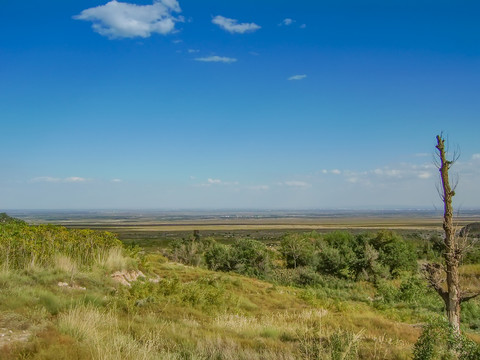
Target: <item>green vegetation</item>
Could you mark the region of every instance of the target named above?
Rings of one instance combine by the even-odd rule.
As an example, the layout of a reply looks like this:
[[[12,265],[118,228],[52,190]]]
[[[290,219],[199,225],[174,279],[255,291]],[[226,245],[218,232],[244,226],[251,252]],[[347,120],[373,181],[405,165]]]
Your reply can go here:
[[[0,226],[0,263],[7,269],[23,269],[28,266],[39,266],[44,267],[53,266],[56,257],[64,255],[74,260],[80,265],[89,266],[95,261],[108,255],[108,250],[115,247],[120,247],[121,243],[112,233],[89,230],[69,230],[63,227],[48,225],[30,226],[22,222],[11,220]]]
[[[314,232],[289,232],[276,241],[262,242],[247,236],[220,242],[211,236],[203,237],[198,234],[171,241],[168,251],[163,248],[126,248],[110,233],[87,230],[73,230],[51,225],[32,226],[13,220],[0,223],[0,336],[0,359],[293,359],[384,359],[438,359],[450,336],[448,331],[438,329],[438,322],[428,326],[418,342],[422,324],[438,318],[443,312],[442,302],[427,286],[419,271],[419,262],[441,256],[441,252],[419,235],[406,238],[388,231],[356,234],[340,231],[321,234]],[[473,300],[462,308],[463,323],[470,339],[478,340],[480,304]],[[461,274],[465,282],[474,285],[480,271],[480,265],[468,265]],[[479,350],[475,342],[465,337],[463,349],[474,355]]]
[[[0,224],[26,224],[24,221],[16,218],[11,217],[5,213],[0,213]]]

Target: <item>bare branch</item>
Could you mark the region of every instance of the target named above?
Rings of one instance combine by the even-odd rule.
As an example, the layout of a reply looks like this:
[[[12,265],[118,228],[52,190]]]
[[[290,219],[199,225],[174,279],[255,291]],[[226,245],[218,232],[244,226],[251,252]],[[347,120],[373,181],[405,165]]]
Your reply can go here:
[[[459,181],[459,177],[458,174],[454,173],[453,175],[452,184],[452,191],[456,192],[455,191]]]
[[[460,303],[462,303],[468,301],[477,297],[480,296],[480,291],[475,293],[462,295],[460,299]]]
[[[458,231],[456,230],[457,236],[456,234],[457,240],[457,251],[459,252],[460,256],[459,260],[461,261],[465,255],[473,251],[474,247],[479,243],[480,239],[476,237],[470,237],[469,235],[469,231],[468,227],[464,227]]]
[[[444,290],[443,285],[445,282],[445,274],[444,276],[445,270],[442,264],[435,263],[427,263],[423,265],[422,270],[424,272],[426,279],[429,284],[445,301],[448,295],[447,291]]]

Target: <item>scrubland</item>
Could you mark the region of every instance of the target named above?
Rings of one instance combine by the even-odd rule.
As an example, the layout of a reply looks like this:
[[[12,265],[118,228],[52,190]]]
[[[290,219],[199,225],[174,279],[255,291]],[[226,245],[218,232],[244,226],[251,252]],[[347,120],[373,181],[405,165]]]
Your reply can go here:
[[[19,221],[10,220],[0,223],[0,359],[410,359],[424,351],[424,358],[442,358],[441,338],[443,303],[427,286],[420,272],[422,262],[438,258],[442,252],[436,237],[407,239],[388,231],[353,235],[347,232],[318,233],[312,232],[289,233],[273,245],[250,239],[235,239],[228,245],[198,234],[172,241],[167,249],[124,246],[112,233],[88,230],[71,230],[58,226],[31,226]],[[464,332],[471,340],[465,359],[475,359],[475,341],[480,341],[480,303],[474,299],[462,308]],[[462,269],[464,286],[479,288],[480,260],[478,249],[471,253]],[[426,323],[432,330],[426,342],[414,347]]]

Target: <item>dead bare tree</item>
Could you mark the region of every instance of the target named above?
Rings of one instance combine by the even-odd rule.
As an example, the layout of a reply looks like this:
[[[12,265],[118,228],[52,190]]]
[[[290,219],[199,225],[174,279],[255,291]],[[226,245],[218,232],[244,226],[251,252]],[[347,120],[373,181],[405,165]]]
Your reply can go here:
[[[456,229],[453,222],[453,211],[452,200],[455,193],[455,186],[450,186],[449,174],[449,170],[458,158],[455,154],[449,161],[445,145],[445,141],[441,134],[436,137],[437,142],[436,147],[438,154],[438,161],[437,166],[440,172],[441,186],[439,190],[444,206],[443,230],[445,235],[444,240],[444,264],[434,264],[432,263],[425,265],[426,276],[429,283],[441,297],[445,304],[447,318],[455,333],[460,335],[460,307],[461,303],[479,296],[480,292],[472,293],[463,292],[460,286],[459,267],[463,256],[468,247],[467,233],[461,235],[457,233]]]

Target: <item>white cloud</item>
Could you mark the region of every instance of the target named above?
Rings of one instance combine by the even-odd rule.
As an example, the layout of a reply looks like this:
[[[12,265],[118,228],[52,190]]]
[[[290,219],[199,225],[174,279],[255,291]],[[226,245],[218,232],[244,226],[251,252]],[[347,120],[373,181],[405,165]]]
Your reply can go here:
[[[220,184],[223,182],[219,179],[212,179],[210,178],[207,180],[208,184]]]
[[[294,23],[296,21],[290,18],[286,18],[278,25],[283,26],[281,25],[288,26]]]
[[[432,175],[432,174],[428,172],[420,172],[419,174],[418,172],[418,177],[421,179],[427,179],[433,176]]]
[[[172,14],[181,12],[179,4],[177,0],[155,0],[152,5],[139,5],[112,0],[106,4],[84,10],[80,14],[73,17],[74,19],[88,21],[92,22],[92,29],[96,32],[111,39],[121,38],[150,37],[152,33],[156,33],[164,35],[171,33],[175,30],[175,23],[183,21],[183,17],[176,17]]]
[[[87,181],[87,179],[80,177],[67,177],[69,178],[65,178],[64,181],[67,182],[74,183],[83,182]]]
[[[41,177],[36,177],[30,180],[30,182],[37,183],[41,182],[52,183],[79,183],[88,181],[88,179],[80,177],[76,177],[58,178],[48,176],[45,176]]]
[[[295,187],[304,188],[311,187],[311,184],[308,183],[303,181],[285,181],[284,185],[291,187]]]
[[[288,78],[288,80],[301,80],[306,78],[308,76],[304,74],[301,75],[295,75]]]
[[[120,179],[112,179],[111,182],[115,183],[119,183],[123,181]]]
[[[232,63],[237,61],[237,59],[235,58],[226,57],[214,56],[211,56],[207,57],[195,58],[196,61],[205,62],[213,62]]]
[[[476,153],[478,154],[473,154],[472,156],[472,160],[480,160],[480,153]]]
[[[337,169],[330,170],[324,169],[321,172],[324,174],[328,174],[330,173],[335,175],[339,175],[341,174],[341,170]]]
[[[206,183],[204,183],[193,185],[196,186],[202,187],[221,186],[235,186],[239,185],[239,182],[238,181],[228,182],[220,180],[221,179],[208,178]]]
[[[419,179],[423,180],[432,178],[437,172],[437,170],[433,164],[423,164],[419,165],[406,163],[402,163],[395,168],[388,167],[378,168],[371,170],[359,172],[357,171],[344,171],[347,181],[356,183],[371,184],[380,181],[383,183],[392,182],[407,181],[415,179]]]
[[[218,15],[212,19],[212,23],[217,25],[221,28],[228,32],[233,33],[240,33],[240,34],[257,31],[262,27],[254,23],[238,23],[238,20],[228,18]]]
[[[197,53],[201,50],[194,49],[188,49],[188,53]]]

